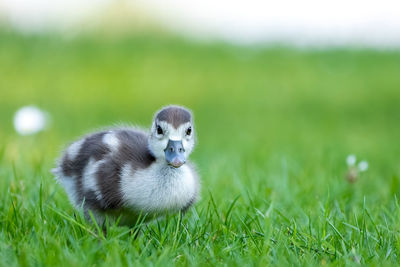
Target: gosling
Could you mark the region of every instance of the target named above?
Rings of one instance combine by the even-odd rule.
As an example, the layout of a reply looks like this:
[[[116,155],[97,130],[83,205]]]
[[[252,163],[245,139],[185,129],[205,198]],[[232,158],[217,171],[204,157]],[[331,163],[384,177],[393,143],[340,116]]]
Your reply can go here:
[[[192,113],[186,108],[179,106],[167,106],[155,113],[150,132],[146,132],[136,128],[117,128],[90,134],[71,144],[59,159],[56,167],[53,171],[57,181],[64,187],[71,203],[78,209],[83,209],[84,214],[89,218],[93,215],[97,223],[104,223],[106,216],[113,220],[120,218],[121,224],[135,224],[139,218],[143,218],[147,221],[168,214],[187,211],[197,200],[200,187],[198,176],[193,165],[186,161],[195,147],[195,134]]]

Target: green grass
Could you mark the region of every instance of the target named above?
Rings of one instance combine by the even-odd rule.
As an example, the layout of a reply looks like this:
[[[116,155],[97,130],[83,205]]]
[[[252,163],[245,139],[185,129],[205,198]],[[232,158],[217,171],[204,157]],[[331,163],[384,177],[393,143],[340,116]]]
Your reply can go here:
[[[66,39],[55,36],[22,36],[2,31],[0,38],[0,266],[26,265],[83,266],[124,265],[135,266],[139,264],[155,266],[176,265],[333,265],[394,265],[400,262],[400,163],[400,51],[385,52],[352,49],[320,50],[301,50],[277,47],[238,47],[221,44],[197,44],[170,37],[138,36],[116,40],[90,36]],[[66,143],[85,133],[103,126],[124,122],[148,126],[155,110],[169,103],[183,104],[194,111],[199,143],[191,159],[197,164],[202,180],[202,199],[182,219],[177,215],[132,228],[109,225],[106,236],[94,225],[87,222],[70,205],[64,192],[49,173],[55,159]],[[49,112],[52,118],[50,128],[35,136],[25,137],[17,136],[12,127],[12,116],[16,109],[26,104],[35,104]],[[370,168],[352,185],[345,178],[347,169],[345,158],[351,152],[368,161]]]

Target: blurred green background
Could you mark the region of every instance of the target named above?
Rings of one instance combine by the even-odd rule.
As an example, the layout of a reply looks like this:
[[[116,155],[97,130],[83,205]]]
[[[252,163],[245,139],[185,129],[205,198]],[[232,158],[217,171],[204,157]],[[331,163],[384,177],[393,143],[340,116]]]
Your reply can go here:
[[[243,199],[238,209],[244,214],[249,205],[265,212],[271,203],[289,218],[303,218],[304,214],[317,217],[322,203],[330,199],[346,211],[358,210],[366,200],[372,214],[378,214],[383,209],[391,210],[395,195],[400,193],[399,139],[400,135],[400,52],[357,49],[353,48],[303,49],[278,46],[236,46],[223,43],[198,43],[171,36],[138,35],[113,38],[93,34],[69,38],[58,35],[22,35],[2,30],[0,34],[0,167],[2,194],[7,194],[16,176],[25,182],[24,190],[17,191],[23,202],[31,202],[37,199],[39,184],[43,184],[47,196],[54,196],[54,206],[70,207],[65,195],[49,173],[55,159],[67,144],[81,135],[102,127],[120,123],[125,123],[149,127],[155,111],[166,104],[180,104],[194,110],[198,144],[192,157],[200,172],[203,188],[199,207],[205,206],[211,193],[219,206],[224,207],[237,196],[251,196],[251,205]],[[35,136],[19,136],[13,128],[12,119],[16,110],[22,106],[34,104],[49,113],[51,119],[49,127]],[[350,153],[369,162],[369,168],[353,185],[346,180],[346,158]],[[394,221],[389,228],[398,229]]]
[[[295,190],[324,194],[330,183],[346,183],[342,176],[347,154],[355,154],[370,163],[370,172],[359,182],[365,186],[362,193],[382,191],[378,198],[390,198],[391,177],[399,172],[398,156],[400,148],[396,143],[400,135],[400,53],[350,49],[304,50],[276,47],[239,47],[220,43],[198,44],[172,37],[137,36],[114,39],[94,35],[69,39],[52,35],[25,36],[4,32],[0,36],[0,79],[1,138],[6,159],[14,161],[37,154],[48,166],[66,144],[81,135],[98,128],[119,123],[128,123],[149,127],[154,111],[167,104],[179,104],[189,107],[195,114],[199,144],[193,156],[204,176],[204,187],[227,189],[233,179],[228,175],[219,176],[215,171],[222,170],[228,173],[234,168],[257,169],[258,175],[267,176],[274,169],[280,170],[282,159],[292,160],[303,176],[291,183]],[[48,130],[34,137],[19,137],[13,129],[12,120],[14,112],[23,105],[36,105],[49,113],[52,121]],[[241,178],[244,187],[252,187],[251,176]],[[275,177],[273,183],[281,183],[282,177]],[[270,187],[266,179],[265,187]],[[307,189],[301,189],[306,183]]]

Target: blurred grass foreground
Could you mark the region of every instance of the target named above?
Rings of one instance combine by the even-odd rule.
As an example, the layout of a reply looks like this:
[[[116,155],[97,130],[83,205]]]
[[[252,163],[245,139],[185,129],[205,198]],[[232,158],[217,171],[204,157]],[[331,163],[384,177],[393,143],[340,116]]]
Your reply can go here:
[[[1,31],[0,39],[0,265],[25,265],[60,264],[68,266],[152,264],[156,265],[227,264],[337,264],[354,263],[391,265],[399,262],[400,244],[400,210],[398,198],[400,191],[399,139],[400,135],[400,52],[353,49],[303,50],[281,47],[242,47],[219,43],[199,44],[172,37],[144,35],[115,39],[90,36],[67,38],[51,35],[23,35]],[[194,111],[199,143],[191,159],[197,164],[202,180],[202,200],[180,221],[179,216],[163,219],[140,228],[137,239],[130,229],[110,225],[106,236],[74,211],[61,187],[55,183],[49,171],[61,149],[68,143],[84,133],[109,125],[125,123],[149,126],[154,112],[162,106],[173,103],[186,106]],[[15,110],[26,105],[35,105],[45,110],[51,119],[47,130],[32,136],[18,136],[13,128],[12,121]],[[369,162],[369,169],[348,183],[346,158],[350,153]]]

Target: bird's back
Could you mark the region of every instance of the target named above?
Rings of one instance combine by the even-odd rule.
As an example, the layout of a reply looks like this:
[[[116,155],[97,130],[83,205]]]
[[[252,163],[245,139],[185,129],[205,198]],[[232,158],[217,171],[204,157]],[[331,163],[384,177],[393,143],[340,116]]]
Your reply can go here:
[[[148,148],[147,134],[136,129],[117,129],[95,133],[87,136],[75,142],[68,147],[61,158],[55,171],[57,178],[64,186],[71,201],[77,206],[84,204],[85,207],[92,210],[108,211],[118,209],[124,206],[121,186],[121,169],[128,164],[135,170],[143,169],[151,165],[155,160]]]

